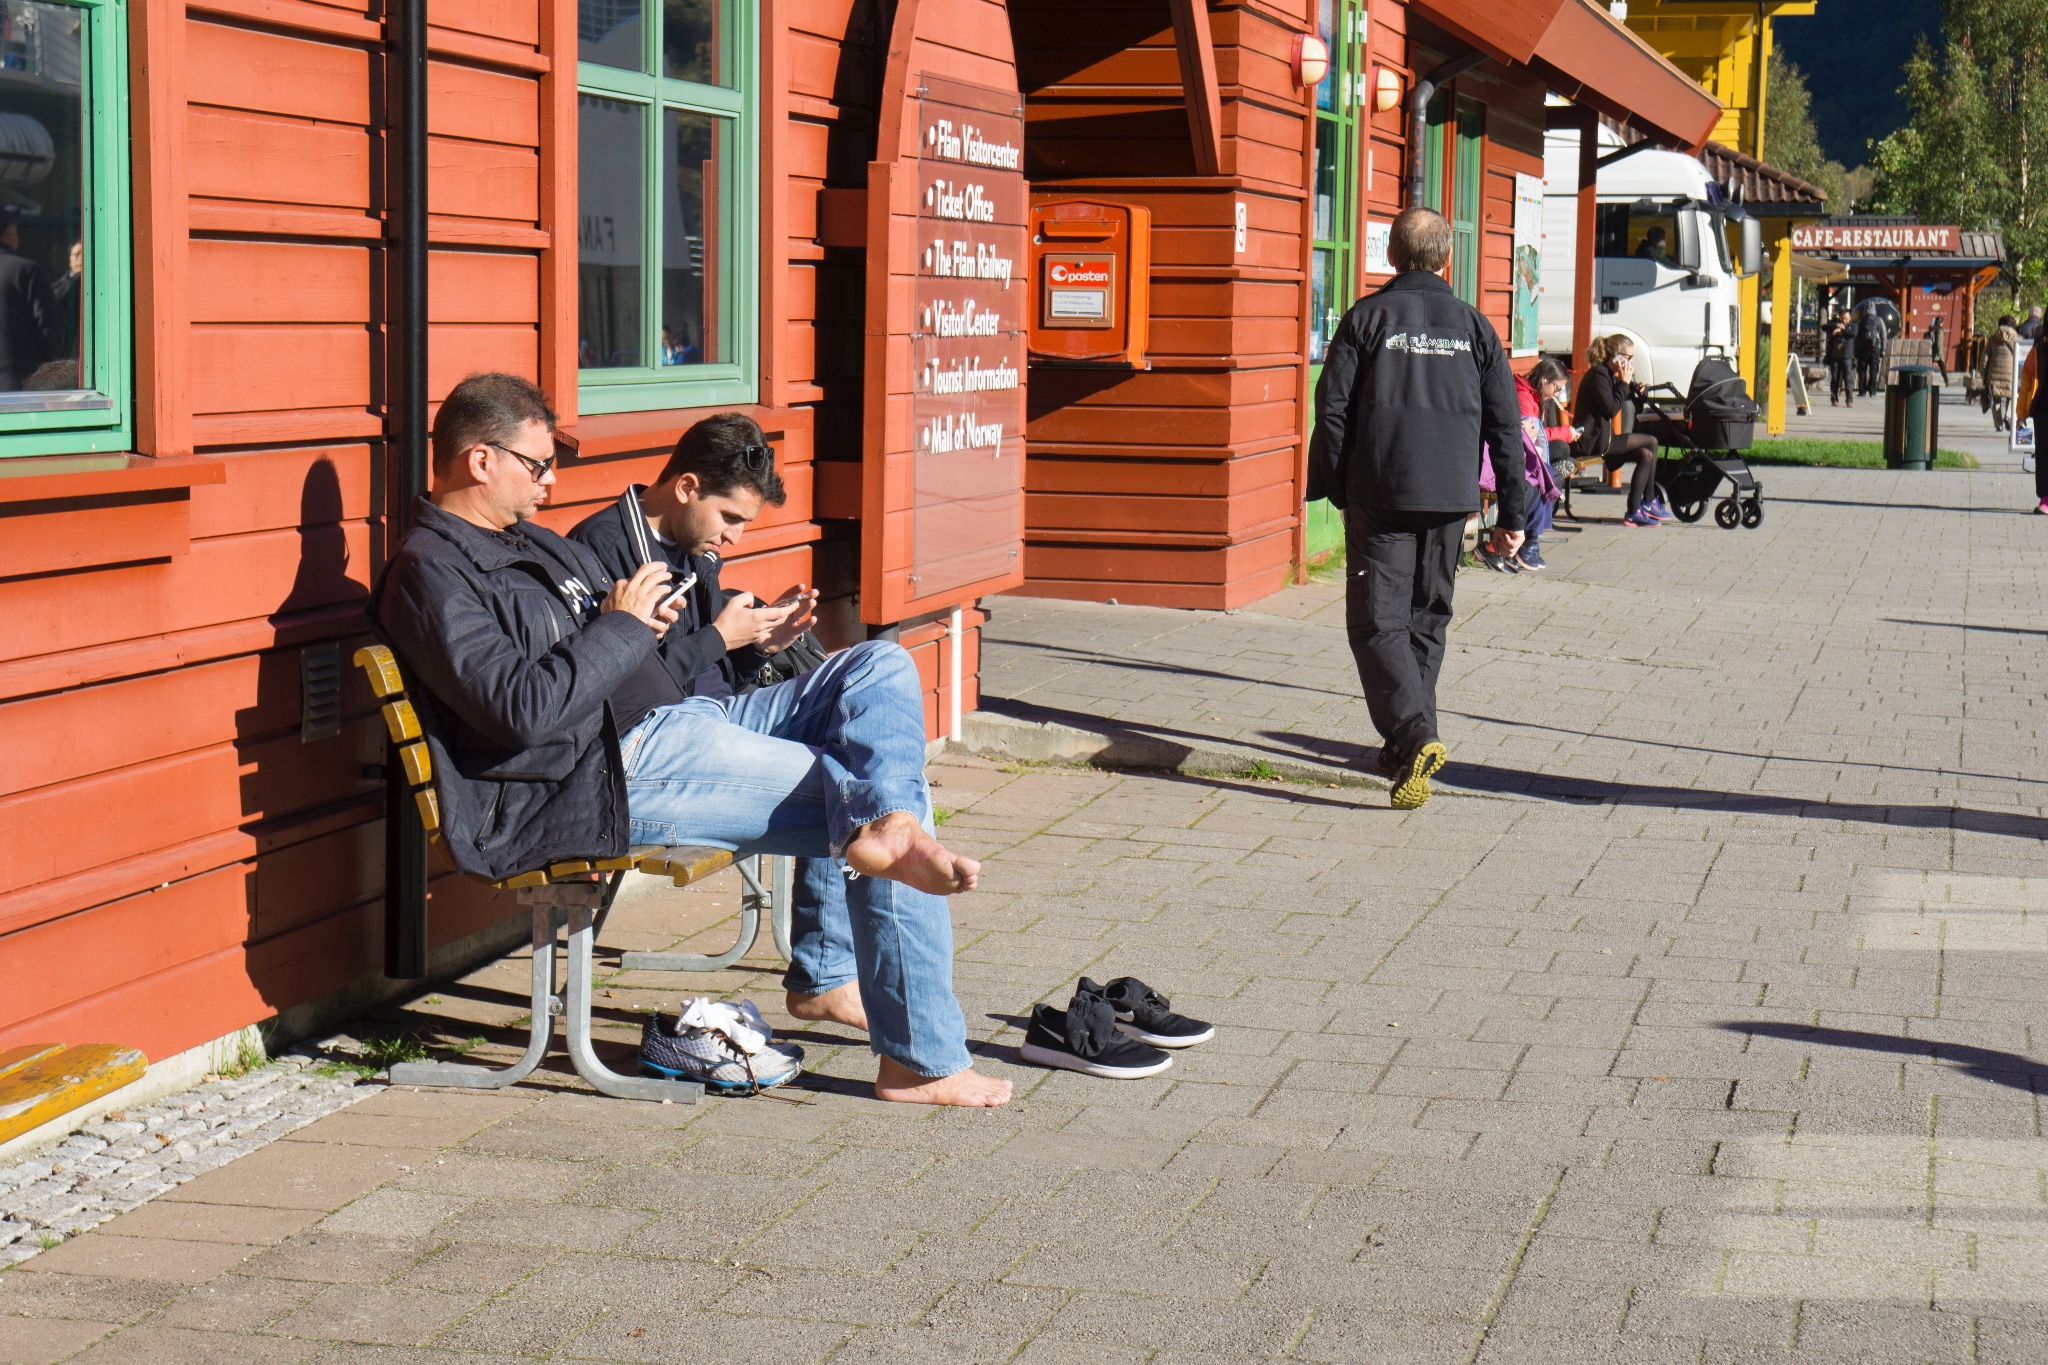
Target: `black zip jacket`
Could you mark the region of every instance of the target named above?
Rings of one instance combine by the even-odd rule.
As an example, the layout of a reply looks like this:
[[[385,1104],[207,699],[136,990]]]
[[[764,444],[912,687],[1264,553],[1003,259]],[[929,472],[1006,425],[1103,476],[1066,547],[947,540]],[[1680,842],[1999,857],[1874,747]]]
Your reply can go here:
[[[458,870],[496,881],[561,859],[618,856],[629,847],[627,795],[608,697],[656,648],[655,632],[628,613],[599,610],[612,579],[589,551],[530,522],[494,534],[418,499],[413,523],[372,591],[368,614],[373,629],[397,654],[432,755],[445,848]]]
[[[1530,502],[1515,381],[1493,326],[1479,311],[1459,299],[1440,275],[1409,270],[1351,307],[1327,349],[1316,398],[1318,431],[1310,454],[1326,463],[1310,479],[1338,506],[1397,512],[1468,513],[1480,509],[1479,470],[1482,442],[1493,464],[1502,529],[1524,529]]]
[[[719,585],[720,559],[715,555],[675,555],[670,558],[678,577],[694,571],[698,581],[690,593],[693,617],[704,625],[687,633],[673,628],[657,648],[663,663],[685,696],[695,695],[700,674],[716,666],[735,695],[744,690],[743,683],[754,682],[761,667],[770,658],[749,646],[729,651],[721,633],[710,624],[735,594],[724,592]],[[572,528],[568,537],[592,552],[601,563],[608,581],[631,577],[640,567],[616,500]],[[633,485],[636,498],[645,491],[644,486]],[[666,547],[656,544],[656,553],[664,553]]]
[[[1573,404],[1574,423],[1583,429],[1574,453],[1582,460],[1602,459],[1613,445],[1613,421],[1627,400],[1641,401],[1643,394],[1641,386],[1619,382],[1605,363],[1590,369],[1579,385]]]

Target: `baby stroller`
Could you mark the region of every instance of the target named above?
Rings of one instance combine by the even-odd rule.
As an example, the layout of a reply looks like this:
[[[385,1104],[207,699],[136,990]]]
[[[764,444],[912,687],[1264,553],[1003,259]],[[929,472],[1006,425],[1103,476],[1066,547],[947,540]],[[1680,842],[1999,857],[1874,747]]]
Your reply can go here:
[[[1763,518],[1761,486],[1740,454],[1753,444],[1755,422],[1762,411],[1731,364],[1721,357],[1709,357],[1699,361],[1686,396],[1667,382],[1647,389],[1646,413],[1638,419],[1637,430],[1652,435],[1662,447],[1687,451],[1682,460],[1659,458],[1656,477],[1666,505],[1684,523],[1698,522],[1724,478],[1731,491],[1715,505],[1715,522],[1724,529],[1759,527]],[[1658,393],[1683,404],[1683,418],[1673,418],[1657,402]]]

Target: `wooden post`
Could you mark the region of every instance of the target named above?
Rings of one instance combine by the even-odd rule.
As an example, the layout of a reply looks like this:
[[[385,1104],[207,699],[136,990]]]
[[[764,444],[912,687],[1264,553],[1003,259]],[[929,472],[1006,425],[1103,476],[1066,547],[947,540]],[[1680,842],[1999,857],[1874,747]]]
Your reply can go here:
[[[1599,152],[1597,115],[1592,109],[1583,109],[1580,125],[1580,149],[1577,188],[1575,254],[1575,291],[1573,305],[1573,346],[1570,368],[1576,373],[1582,365],[1593,335],[1596,292],[1597,168]]]
[[[1772,255],[1773,342],[1766,381],[1767,433],[1781,436],[1786,428],[1787,370],[1797,318],[1792,271],[1791,218],[1783,217],[1773,220],[1770,247]]]

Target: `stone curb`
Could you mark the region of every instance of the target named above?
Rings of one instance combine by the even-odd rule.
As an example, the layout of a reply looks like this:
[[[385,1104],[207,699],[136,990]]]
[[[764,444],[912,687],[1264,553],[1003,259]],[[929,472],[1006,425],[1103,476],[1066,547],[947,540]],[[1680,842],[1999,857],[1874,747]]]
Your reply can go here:
[[[237,1077],[218,1079],[150,1103],[110,1113],[28,1159],[0,1168],[0,1269],[18,1264],[184,1183],[385,1088],[380,1084],[362,1084],[356,1074],[319,1070],[316,1057],[293,1053]]]

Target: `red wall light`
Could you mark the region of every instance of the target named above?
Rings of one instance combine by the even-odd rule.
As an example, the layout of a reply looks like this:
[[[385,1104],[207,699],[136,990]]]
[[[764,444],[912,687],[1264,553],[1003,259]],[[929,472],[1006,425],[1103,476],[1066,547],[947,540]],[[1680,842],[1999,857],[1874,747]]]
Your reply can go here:
[[[1297,33],[1294,38],[1292,56],[1292,76],[1296,88],[1309,88],[1319,85],[1328,73],[1330,62],[1330,52],[1326,43],[1317,35]]]

